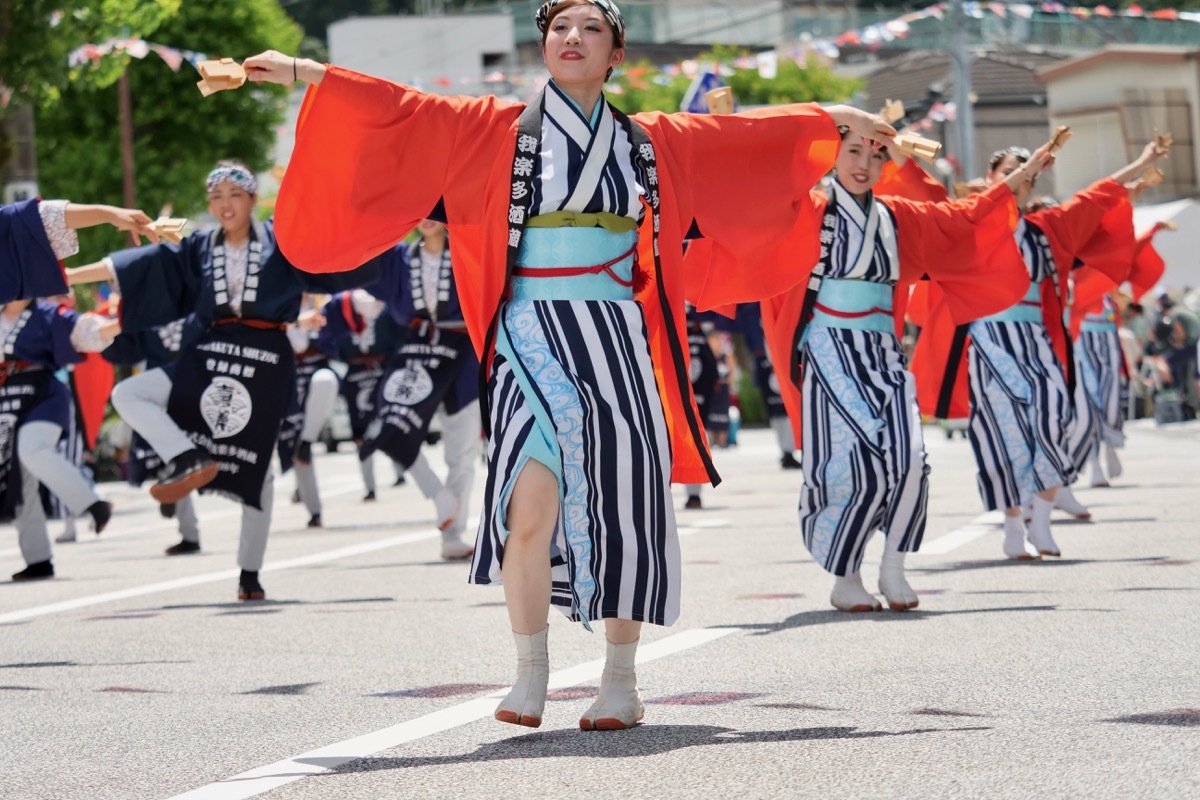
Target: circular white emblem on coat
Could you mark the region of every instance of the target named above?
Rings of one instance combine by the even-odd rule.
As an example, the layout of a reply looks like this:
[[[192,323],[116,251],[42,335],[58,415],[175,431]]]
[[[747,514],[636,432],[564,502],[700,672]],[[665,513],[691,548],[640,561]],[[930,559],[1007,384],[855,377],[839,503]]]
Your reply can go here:
[[[252,400],[249,392],[241,382],[228,376],[216,376],[200,396],[200,413],[216,439],[227,438],[237,435],[246,427],[252,415]]]
[[[13,456],[17,423],[17,416],[10,413],[4,413],[0,415],[0,462],[9,463]]]
[[[689,366],[689,379],[692,384],[699,380],[702,374],[704,366],[703,363],[697,355],[691,358]]]
[[[410,362],[403,368],[396,371],[388,378],[383,391],[384,398],[390,403],[410,406],[418,404],[429,397],[434,389],[433,380],[422,364],[418,362]]]
[[[771,392],[775,394],[781,394],[780,386],[777,374],[772,370],[768,378],[768,386]]]

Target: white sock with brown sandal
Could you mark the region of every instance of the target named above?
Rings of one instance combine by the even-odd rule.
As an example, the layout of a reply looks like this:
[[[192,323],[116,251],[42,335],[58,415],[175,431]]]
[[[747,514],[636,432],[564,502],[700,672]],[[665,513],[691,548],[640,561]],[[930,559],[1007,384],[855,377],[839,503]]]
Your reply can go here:
[[[540,727],[546,701],[549,672],[547,641],[548,625],[541,632],[530,635],[513,632],[517,650],[517,677],[508,695],[501,701],[494,714],[495,719],[503,722],[534,728]]]
[[[1064,485],[1059,487],[1051,504],[1051,507],[1060,509],[1080,520],[1090,520],[1092,515],[1088,509],[1076,499],[1071,490],[1068,486]]]
[[[1035,495],[1033,502],[1032,510],[1033,512],[1028,531],[1029,542],[1037,550],[1040,555],[1061,556],[1061,551],[1051,535],[1050,524],[1050,516],[1055,505],[1054,501],[1047,500]],[[1060,493],[1064,490],[1060,488]]]
[[[889,547],[885,547],[879,571],[879,588],[891,610],[898,611],[913,609],[919,605],[919,598],[906,579],[904,566],[906,553],[893,550]]]
[[[860,571],[849,575],[836,577],[830,599],[831,603],[837,610],[856,613],[882,610],[882,605],[876,597],[864,588]]]
[[[1006,515],[1004,519],[1004,537],[1003,552],[1009,560],[1039,560],[1040,556],[1037,550],[1026,541],[1026,528],[1022,513],[1012,516]]]
[[[644,718],[644,708],[637,685],[635,662],[638,640],[625,644],[615,644],[606,639],[606,658],[598,697],[580,719],[580,728],[585,731],[620,730],[631,728]]]

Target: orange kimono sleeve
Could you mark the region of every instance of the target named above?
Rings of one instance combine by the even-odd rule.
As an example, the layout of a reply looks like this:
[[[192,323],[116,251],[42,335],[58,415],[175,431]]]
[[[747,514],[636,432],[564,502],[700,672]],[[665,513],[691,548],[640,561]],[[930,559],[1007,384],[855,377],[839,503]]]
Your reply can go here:
[[[767,108],[736,115],[640,114],[631,117],[646,128],[655,142],[660,164],[669,172],[674,191],[674,206],[664,210],[663,224],[684,237],[695,222],[705,239],[692,245],[685,263],[685,294],[701,311],[732,303],[756,301],[781,293],[799,281],[819,256],[819,219],[809,191],[832,168],[841,140],[830,116],[817,106],[805,104]],[[790,257],[780,261],[778,251],[792,232]]]
[[[909,158],[902,167],[890,160],[884,163],[880,178],[873,187],[875,195],[881,197],[897,197],[920,202],[940,202],[950,199],[946,187],[926,172],[915,159]]]
[[[922,284],[926,293],[924,322],[919,333],[910,367],[915,376],[920,411],[923,415],[936,416],[943,391],[949,392],[948,403],[943,418],[958,419],[969,416],[969,391],[967,381],[967,350],[965,340],[961,351],[954,352],[955,334],[958,327],[951,316],[940,286],[934,283]],[[948,380],[950,371],[955,372],[953,380]]]
[[[1129,277],[1134,302],[1138,302],[1157,285],[1165,272],[1165,261],[1153,246],[1152,239],[1155,233],[1163,228],[1160,223],[1138,237],[1135,244],[1134,261]]]
[[[79,406],[79,412],[83,422],[83,433],[88,449],[94,450],[115,381],[113,366],[98,353],[86,353],[82,362],[74,366],[73,375]]]
[[[1083,318],[1092,313],[1099,313],[1103,308],[1103,297],[1118,287],[1119,283],[1104,273],[1085,265],[1075,272],[1073,294],[1070,309],[1070,334],[1072,339],[1078,338]]]
[[[1047,234],[1061,279],[1079,261],[1110,276],[1114,280],[1123,280],[1133,256],[1132,208],[1128,200],[1128,192],[1122,185],[1110,179],[1103,179],[1082,190],[1061,205],[1028,214],[1026,218]],[[1066,280],[1060,280],[1060,291],[1065,292]]]
[[[1018,217],[1014,197],[1006,185],[998,183],[985,192],[960,201],[917,203],[897,197],[881,198],[895,217],[899,249],[902,291],[922,277],[938,282],[946,309],[955,323],[960,324],[1004,310],[1020,300],[1028,285],[1028,274],[1013,239]]]
[[[508,129],[524,106],[499,102],[496,98],[441,97],[330,65],[321,85],[309,87],[297,122],[296,145],[280,189],[275,216],[275,230],[281,250],[293,264],[309,272],[335,272],[353,269],[397,243],[447,195],[482,197],[489,172]],[[482,202],[456,204],[482,215]]]
[[[795,337],[807,288],[806,283],[800,283],[786,292],[760,302],[765,339],[779,388],[792,429],[796,449],[802,449],[802,414],[798,344]]]

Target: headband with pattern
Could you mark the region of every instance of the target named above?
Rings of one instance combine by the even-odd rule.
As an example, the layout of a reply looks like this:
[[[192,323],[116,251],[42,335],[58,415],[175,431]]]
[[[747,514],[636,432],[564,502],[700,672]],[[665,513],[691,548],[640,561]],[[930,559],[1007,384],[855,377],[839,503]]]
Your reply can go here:
[[[257,194],[257,181],[254,175],[246,168],[236,165],[219,165],[210,172],[206,179],[206,191],[211,194],[221,182],[230,182],[251,194]]]
[[[625,45],[626,35],[626,25],[622,13],[612,0],[589,0],[590,3],[598,8],[614,31],[622,47]],[[564,0],[550,0],[542,5],[535,14],[535,22],[539,31],[544,34],[549,24],[550,12]]]

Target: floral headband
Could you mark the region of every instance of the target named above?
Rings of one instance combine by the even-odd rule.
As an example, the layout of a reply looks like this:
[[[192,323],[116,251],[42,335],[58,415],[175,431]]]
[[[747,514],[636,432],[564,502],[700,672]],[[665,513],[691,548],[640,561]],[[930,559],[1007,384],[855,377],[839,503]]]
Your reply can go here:
[[[618,40],[624,47],[626,35],[626,27],[624,17],[615,3],[610,0],[588,0],[600,10],[616,34]],[[551,11],[564,0],[550,0],[542,5],[535,14],[535,22],[539,31],[544,34],[548,27]]]
[[[246,168],[236,165],[219,165],[210,172],[206,179],[206,191],[211,194],[221,182],[230,182],[251,194],[257,194],[257,181],[254,175]]]

